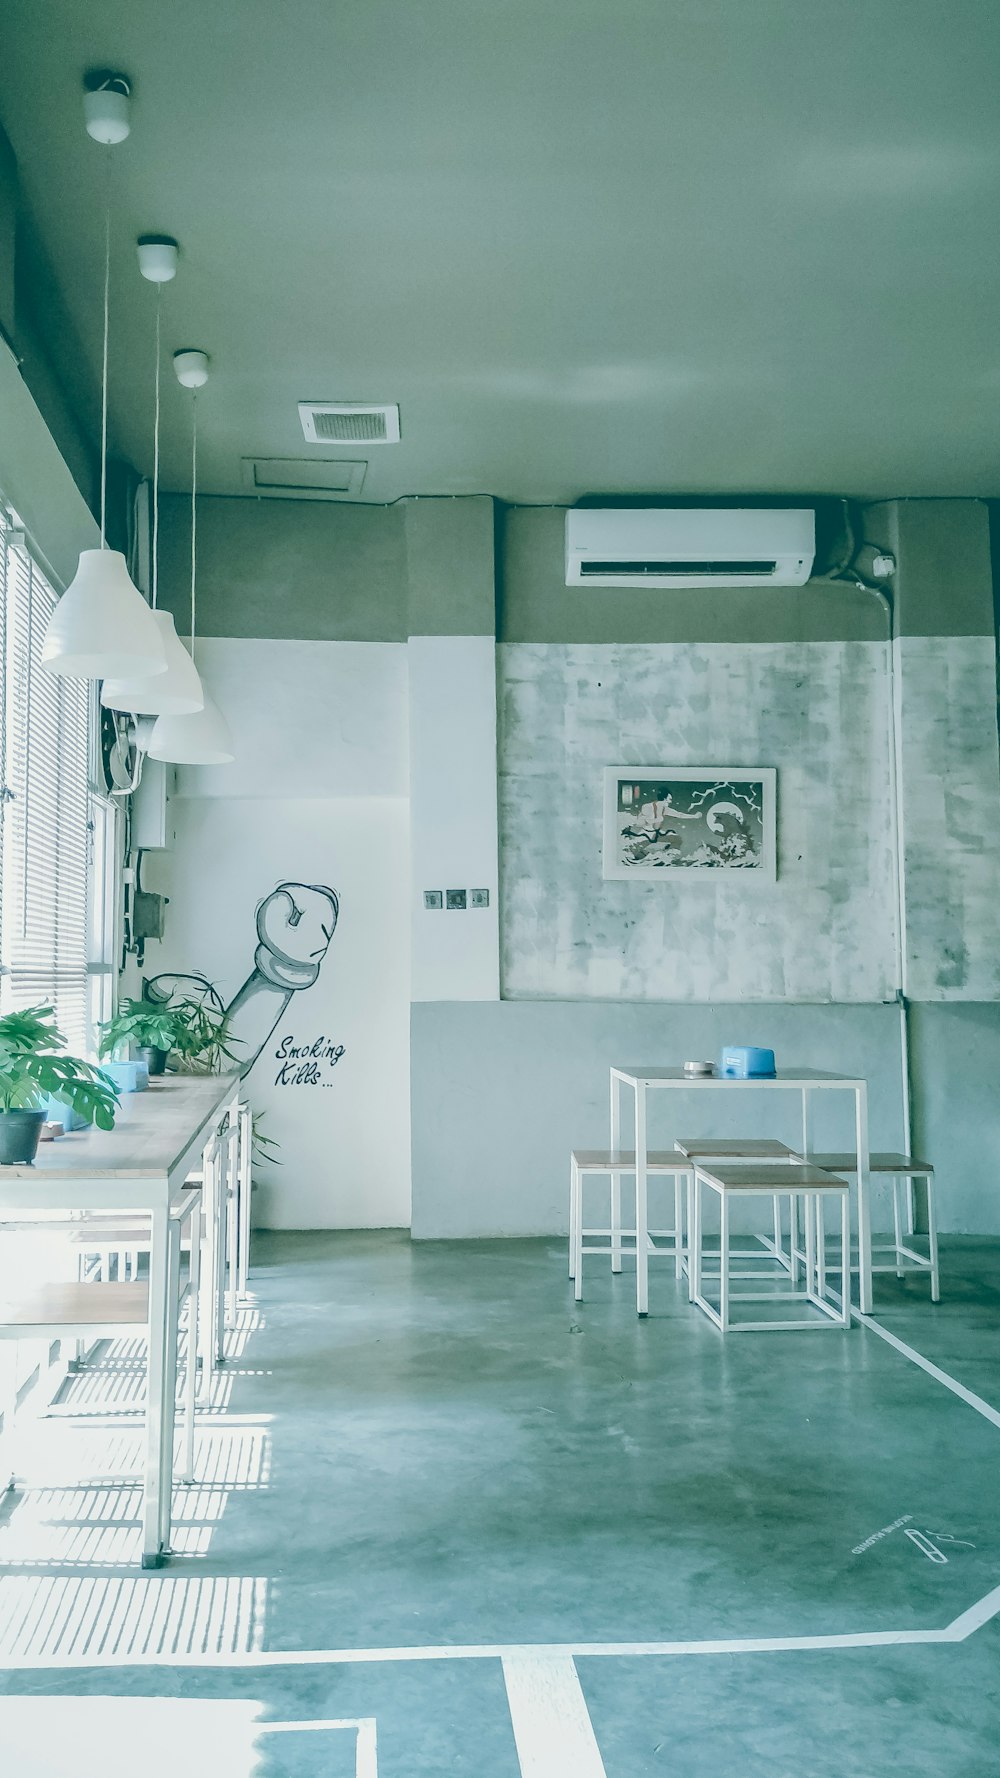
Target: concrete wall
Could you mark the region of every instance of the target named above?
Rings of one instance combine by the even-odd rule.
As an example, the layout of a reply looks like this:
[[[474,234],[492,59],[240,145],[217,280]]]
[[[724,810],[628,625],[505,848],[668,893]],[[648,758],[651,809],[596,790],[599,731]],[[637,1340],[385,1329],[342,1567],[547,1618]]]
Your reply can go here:
[[[500,647],[500,817],[503,908],[503,989],[507,997],[697,1000],[871,1001],[891,997],[897,985],[889,783],[889,705],[884,644],[869,642],[755,644],[519,644]],[[772,883],[733,873],[728,880],[667,874],[653,883],[602,881],[602,772],[610,765],[758,765],[778,768],[778,877]]]
[[[198,628],[200,635],[251,638],[275,637],[290,640],[403,641],[408,633],[404,509],[309,501],[208,497],[198,501]],[[170,494],[160,500],[160,588],[162,601],[174,614],[180,633],[190,630],[190,499]]]
[[[61,588],[73,577],[80,549],[96,545],[99,536],[86,500],[93,492],[93,459],[41,343],[30,305],[24,237],[26,221],[21,205],[16,162],[6,135],[0,130],[0,341],[0,496],[12,505],[27,528],[32,545],[54,585]]]
[[[901,1139],[902,1100],[897,1008],[890,1006],[823,1007],[787,1005],[755,1008],[553,1001],[470,1006],[414,1005],[411,1017],[413,1231],[415,1238],[549,1233],[566,1230],[569,1150],[573,1147],[606,1147],[608,1139],[610,1063],[652,1064],[717,1054],[725,1041],[772,1045],[785,1063],[863,1074],[869,1079],[872,1144],[895,1147]],[[768,1134],[793,1143],[801,1140],[800,1103],[793,1093],[726,1096],[667,1092],[650,1095],[650,1144],[665,1147],[682,1135]],[[831,1147],[853,1147],[851,1100],[817,1102],[816,1141]],[[878,1226],[886,1225],[881,1202]]]
[[[0,490],[29,524],[38,555],[43,556],[57,586],[71,578],[77,552],[86,542],[64,542],[66,535],[86,537],[98,489],[98,465],[94,444],[54,363],[50,341],[69,352],[79,365],[84,355],[75,350],[75,335],[24,203],[15,155],[7,136],[0,127],[0,330],[7,341],[22,389],[14,386],[10,369],[5,368],[0,386]]]

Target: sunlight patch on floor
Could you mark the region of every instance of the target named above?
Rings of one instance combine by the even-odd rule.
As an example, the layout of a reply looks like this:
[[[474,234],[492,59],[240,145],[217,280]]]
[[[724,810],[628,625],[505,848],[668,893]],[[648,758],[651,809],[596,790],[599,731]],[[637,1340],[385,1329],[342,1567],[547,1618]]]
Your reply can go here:
[[[131,1572],[112,1576],[44,1575],[37,1571],[0,1577],[0,1661],[89,1660],[112,1657],[126,1665],[130,1657],[211,1654],[240,1655],[261,1649],[269,1582],[263,1577],[136,1574],[133,1566]]]

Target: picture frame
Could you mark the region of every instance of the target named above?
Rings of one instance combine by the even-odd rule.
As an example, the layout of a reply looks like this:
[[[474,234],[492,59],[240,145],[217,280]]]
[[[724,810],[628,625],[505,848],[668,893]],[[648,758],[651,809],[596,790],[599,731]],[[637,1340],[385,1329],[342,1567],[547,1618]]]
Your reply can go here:
[[[616,881],[678,880],[692,875],[721,877],[736,874],[744,880],[776,880],[776,768],[658,765],[610,766],[604,772],[603,878]]]

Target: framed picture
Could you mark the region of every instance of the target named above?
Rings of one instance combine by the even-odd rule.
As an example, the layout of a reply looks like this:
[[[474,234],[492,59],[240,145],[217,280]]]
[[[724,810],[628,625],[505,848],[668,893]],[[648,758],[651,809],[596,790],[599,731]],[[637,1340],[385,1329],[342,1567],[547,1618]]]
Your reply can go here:
[[[776,771],[772,768],[674,766],[608,767],[604,775],[604,818],[603,877],[614,880],[635,880],[681,873],[740,871],[773,881],[776,875]]]

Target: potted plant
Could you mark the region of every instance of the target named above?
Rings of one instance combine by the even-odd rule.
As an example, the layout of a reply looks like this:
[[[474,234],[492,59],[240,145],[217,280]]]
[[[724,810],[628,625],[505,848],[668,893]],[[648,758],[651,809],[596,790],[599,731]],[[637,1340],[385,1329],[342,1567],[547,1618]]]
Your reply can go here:
[[[164,1074],[168,1056],[178,1043],[180,1024],[175,1009],[165,1005],[157,1006],[145,1001],[131,999],[123,1002],[111,1020],[101,1026],[100,1057],[118,1056],[125,1059],[131,1050],[134,1058],[144,1062],[150,1076]]]
[[[70,1105],[79,1116],[105,1130],[113,1128],[119,1093],[89,1062],[63,1053],[64,1037],[56,1027],[53,1007],[41,1005],[0,1016],[0,1164],[31,1164],[34,1159],[49,1097]]]
[[[237,1060],[230,1035],[227,1015],[205,1000],[185,999],[172,1003],[169,1009],[176,1022],[176,1033],[173,1046],[182,1072],[209,1074],[220,1071],[225,1062]]]

